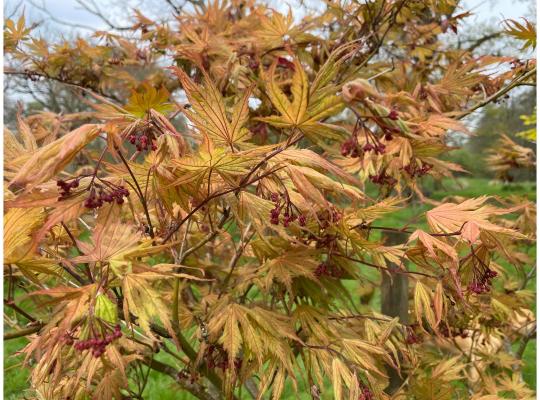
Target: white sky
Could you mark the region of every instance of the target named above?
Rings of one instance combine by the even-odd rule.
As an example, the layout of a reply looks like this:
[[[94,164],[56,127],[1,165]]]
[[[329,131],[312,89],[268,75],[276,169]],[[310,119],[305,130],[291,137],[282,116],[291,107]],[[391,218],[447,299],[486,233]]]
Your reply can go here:
[[[535,20],[534,10],[535,0],[466,0],[464,4],[468,9],[473,11],[475,15],[467,20],[471,24],[484,23],[488,22],[495,24],[506,18],[516,19],[522,17]],[[107,28],[100,19],[86,11],[74,0],[22,0],[27,17],[32,22],[37,20],[52,21],[48,16],[31,4],[43,5],[59,19],[78,24],[82,24],[101,29]],[[94,0],[100,6],[103,11],[109,13],[113,10],[115,15],[125,10],[127,15],[132,13],[127,9],[136,7],[148,13],[163,11],[163,6],[158,7],[165,2],[158,0]],[[9,13],[21,0],[4,0],[4,13]],[[268,2],[280,9],[286,9],[289,2],[281,0],[271,0]],[[118,18],[114,18],[117,22]]]

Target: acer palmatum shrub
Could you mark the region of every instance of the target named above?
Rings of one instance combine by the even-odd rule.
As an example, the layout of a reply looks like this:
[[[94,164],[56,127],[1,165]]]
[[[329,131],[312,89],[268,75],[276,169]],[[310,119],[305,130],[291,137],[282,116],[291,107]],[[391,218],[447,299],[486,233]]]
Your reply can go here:
[[[526,254],[535,236],[535,205],[520,198],[431,198],[422,190],[426,179],[442,180],[463,169],[443,159],[454,147],[447,143],[452,132],[469,133],[464,118],[522,85],[535,85],[536,60],[479,53],[475,43],[460,28],[470,13],[460,11],[459,1],[421,1],[329,2],[316,14],[310,11],[301,18],[278,12],[259,1],[199,1],[183,8],[171,6],[162,20],[152,20],[136,11],[129,26],[67,41],[48,42],[37,37],[23,19],[5,22],[6,79],[19,74],[37,82],[52,80],[63,83],[89,105],[82,113],[17,115],[17,130],[4,129],[4,245],[5,307],[9,312],[5,340],[26,335],[25,366],[31,369],[31,390],[24,396],[39,399],[111,399],[142,398],[150,369],[169,376],[172,385],[161,390],[186,391],[201,399],[279,398],[390,399],[494,399],[505,394],[522,399],[535,397],[522,378],[522,355],[536,328],[531,310],[534,294],[526,286],[534,274],[533,260]],[[406,277],[410,298],[397,305],[406,313],[400,318],[382,314],[373,301],[360,301],[360,287],[378,293],[381,276]],[[502,177],[509,168],[534,166],[534,156],[505,137],[486,160]],[[505,34],[524,41],[525,49],[536,46],[535,28],[529,21],[506,21]],[[428,210],[406,224],[384,223],[413,201],[423,203]]]

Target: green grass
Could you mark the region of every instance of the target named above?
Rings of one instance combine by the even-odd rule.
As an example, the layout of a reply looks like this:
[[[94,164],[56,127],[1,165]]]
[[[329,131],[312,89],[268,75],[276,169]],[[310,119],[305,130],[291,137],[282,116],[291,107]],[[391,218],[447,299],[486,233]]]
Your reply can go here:
[[[16,339],[4,342],[4,399],[11,400],[22,399],[23,391],[28,388],[28,379],[29,371],[21,366],[23,359],[23,355],[15,355],[29,342],[23,338]]]
[[[532,182],[524,182],[508,184],[502,184],[498,182],[491,182],[485,179],[467,178],[461,178],[456,181],[444,181],[438,186],[428,182],[425,187],[430,198],[440,200],[448,196],[477,197],[483,195],[488,195],[506,197],[512,195],[526,196],[530,201],[536,201],[536,185]],[[28,342],[23,338],[4,342],[4,398],[11,400],[24,398],[24,392],[28,387],[28,370],[21,368],[22,356],[16,354]],[[189,394],[179,391],[178,386],[168,377],[154,371],[150,373],[149,380],[143,395],[145,399],[176,400],[190,400],[195,398]],[[421,214],[432,207],[416,203],[412,203],[399,211],[390,215],[377,223],[383,226],[400,227],[410,222],[412,227],[426,228],[425,219]],[[524,354],[524,362],[523,375],[525,380],[532,388],[536,388],[536,341],[531,339]],[[307,400],[311,397],[304,381],[298,381],[299,396],[295,396],[291,382],[287,383],[282,399],[298,398]],[[179,368],[174,358],[160,354],[158,359]],[[378,273],[367,268],[366,277],[372,280],[378,280]],[[358,290],[358,285],[354,282],[345,280],[344,284],[353,291]],[[376,296],[370,301],[370,307],[380,307],[380,298]],[[526,289],[536,292],[536,283],[533,278]],[[323,393],[322,398],[332,398],[332,393],[328,386]],[[532,247],[528,253],[535,260],[536,248]],[[374,187],[369,187],[368,192],[374,195]]]

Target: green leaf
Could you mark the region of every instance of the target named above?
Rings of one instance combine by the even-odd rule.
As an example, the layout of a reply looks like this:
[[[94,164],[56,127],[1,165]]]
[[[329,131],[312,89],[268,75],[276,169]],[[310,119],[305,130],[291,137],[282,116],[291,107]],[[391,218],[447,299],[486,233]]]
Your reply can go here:
[[[106,294],[100,293],[96,296],[96,300],[94,312],[95,316],[103,320],[114,324],[117,320],[117,309],[116,304],[111,301]]]

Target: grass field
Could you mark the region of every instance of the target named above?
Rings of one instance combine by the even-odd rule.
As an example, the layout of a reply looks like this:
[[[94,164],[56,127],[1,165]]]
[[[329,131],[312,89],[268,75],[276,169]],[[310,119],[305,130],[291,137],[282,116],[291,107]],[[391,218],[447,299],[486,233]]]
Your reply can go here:
[[[475,197],[483,195],[492,195],[503,196],[518,195],[527,196],[530,201],[536,201],[536,183],[519,183],[504,185],[500,183],[492,183],[484,179],[460,179],[456,182],[444,182],[442,186],[429,189],[431,198],[439,200],[451,194],[452,196]],[[27,343],[24,338],[4,342],[4,398],[8,400],[23,399],[25,390],[28,386],[28,371],[21,367],[22,356],[16,354]],[[177,387],[172,380],[155,372],[151,372],[144,399],[174,400],[194,399],[191,395],[177,392]],[[383,221],[385,226],[401,226],[428,209],[428,206],[411,204]],[[536,388],[536,341],[531,339],[524,354],[524,377],[528,384]],[[306,393],[299,398],[310,399],[309,390],[304,388],[299,393]],[[527,288],[536,292],[536,286],[534,278]],[[284,395],[283,399],[296,398],[288,387],[287,390],[290,395]],[[322,399],[332,399],[331,393],[323,393]],[[163,358],[174,366],[174,358]],[[530,255],[535,256],[536,248],[530,248]],[[381,302],[376,297],[373,301],[374,307]],[[414,226],[422,226],[422,220],[418,220]]]

